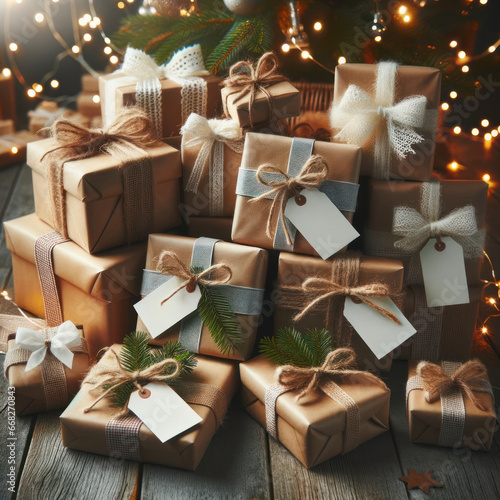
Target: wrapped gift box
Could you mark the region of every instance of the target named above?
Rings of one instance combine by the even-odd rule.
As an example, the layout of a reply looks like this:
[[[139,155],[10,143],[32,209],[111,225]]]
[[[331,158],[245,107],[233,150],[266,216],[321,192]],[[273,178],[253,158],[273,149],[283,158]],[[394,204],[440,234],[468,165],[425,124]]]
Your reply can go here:
[[[26,159],[27,144],[31,142],[38,141],[39,137],[26,130],[22,130],[17,132],[14,131],[14,122],[11,120],[6,120],[4,121],[0,121],[0,128],[4,133],[0,135],[0,168],[10,165],[24,162]]]
[[[126,221],[125,212],[125,190],[130,188],[126,183],[121,161],[108,154],[101,154],[94,157],[65,163],[63,180],[66,205],[66,218],[69,238],[90,253],[96,253],[125,244],[131,238],[127,231],[128,223],[133,233],[145,239],[147,234],[144,222],[140,220],[144,207],[127,216],[131,219]],[[157,146],[147,149],[141,158],[147,158],[151,161],[153,208],[153,215],[148,232],[165,231],[181,225],[181,216],[178,207],[180,200],[180,153],[172,147],[159,142]],[[45,153],[58,145],[54,139],[47,139],[31,145],[28,149],[28,164],[32,169],[36,213],[45,223],[52,224],[50,201],[48,197],[48,181],[44,165],[40,160]],[[133,162],[128,162],[126,168],[130,167]]]
[[[98,256],[90,255],[71,240],[55,246],[52,252],[55,279],[62,311],[63,320],[70,320],[74,323],[83,325],[91,359],[101,348],[122,340],[125,334],[133,330],[136,322],[136,315],[132,305],[139,299],[142,273],[146,252],[146,243],[136,244],[103,253]],[[35,262],[35,242],[42,236],[53,232],[52,228],[32,214],[18,219],[5,222],[4,225],[7,247],[12,253],[13,273],[16,302],[20,307],[40,317],[45,317],[45,309],[40,280]]]
[[[297,401],[297,392],[287,392],[279,396],[276,403],[277,423],[276,428],[279,441],[304,465],[309,468],[319,464],[337,455],[343,453],[346,423],[346,411],[344,407],[319,390]],[[359,410],[359,425],[358,444],[365,442],[388,430],[389,426],[389,413],[390,391],[372,383],[362,383],[353,376],[345,376],[340,386],[354,401]],[[242,399],[245,410],[266,429],[266,396],[268,388],[276,384],[275,373],[277,367],[264,357],[260,356],[249,361],[240,364],[240,374],[242,385]]]
[[[213,255],[211,264],[223,263],[230,267],[233,275],[226,285],[237,287],[240,293],[245,293],[242,287],[254,289],[260,297],[250,299],[241,297],[239,306],[244,306],[248,303],[252,304],[252,308],[260,311],[267,272],[268,252],[259,248],[245,246],[219,241],[213,248]],[[188,267],[191,265],[196,239],[182,236],[156,234],[152,234],[149,238],[145,270],[145,276],[149,275],[152,277],[143,279],[143,296],[145,290],[145,279],[159,280],[164,276],[157,272],[156,260],[164,250],[173,251]],[[235,312],[241,327],[241,334],[243,342],[238,349],[227,354],[221,353],[211,336],[207,326],[203,324],[199,341],[198,352],[202,354],[240,360],[247,359],[251,354],[260,320],[260,313],[245,314]],[[167,341],[178,339],[181,331],[182,321],[152,340],[150,344],[161,344]],[[142,320],[138,317],[137,331],[148,331]],[[197,347],[185,345],[190,351],[195,351]],[[161,281],[157,281],[156,287],[162,285]],[[163,282],[167,281],[168,277],[164,277]],[[184,344],[182,337],[180,341]]]
[[[182,378],[181,384],[185,384],[189,390],[183,392],[181,387],[172,386],[203,420],[194,427],[163,443],[143,423],[140,427],[137,438],[138,452],[140,461],[191,470],[195,470],[220,424],[229,403],[236,390],[238,382],[236,365],[230,361],[199,356],[197,366],[192,373]],[[90,411],[84,414],[84,409],[91,405],[99,395],[91,393],[84,384],[81,390],[60,417],[63,445],[73,449],[104,455],[111,455],[108,445],[109,431],[109,424],[119,410],[109,406],[109,402],[103,399]],[[215,395],[209,405],[196,396],[204,386],[209,386]],[[116,360],[107,352],[100,362],[108,364],[112,367],[116,365]],[[111,453],[114,458],[130,458],[132,457]],[[117,353],[120,346],[112,346]],[[132,446],[128,446],[124,451],[126,453]]]
[[[61,109],[55,101],[42,101],[34,111],[28,111],[29,121],[29,129],[32,134],[35,134],[42,138],[46,138],[49,137],[49,130],[42,130],[51,125],[59,118],[63,118],[68,119],[84,127],[89,127],[91,124],[91,119],[88,117],[68,109]]]
[[[76,103],[78,112],[89,118],[101,117],[101,107],[99,93],[97,92],[83,92],[78,95]]]
[[[208,237],[230,242],[231,240],[231,233],[233,221],[233,217],[190,217],[187,226],[187,234],[191,237]]]

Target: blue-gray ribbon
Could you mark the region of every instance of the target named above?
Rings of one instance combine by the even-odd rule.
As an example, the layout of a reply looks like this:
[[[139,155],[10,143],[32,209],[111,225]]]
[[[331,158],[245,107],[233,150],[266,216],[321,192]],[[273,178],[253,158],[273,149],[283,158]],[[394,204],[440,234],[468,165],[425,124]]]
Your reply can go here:
[[[318,188],[320,192],[324,192],[339,210],[353,212],[355,211],[359,185],[355,183],[340,181],[325,180]],[[294,177],[298,175],[300,171],[312,154],[314,139],[293,138],[287,168],[287,174]],[[236,194],[243,196],[254,198],[264,194],[269,191],[269,187],[259,182],[256,175],[256,170],[240,168],[236,188]],[[293,251],[296,229],[289,220],[285,218],[292,245],[288,244],[281,217],[278,220],[273,244],[273,248],[286,251]],[[278,181],[282,180],[282,175],[272,172],[262,172],[262,178],[267,182]],[[274,193],[265,198],[274,199]]]

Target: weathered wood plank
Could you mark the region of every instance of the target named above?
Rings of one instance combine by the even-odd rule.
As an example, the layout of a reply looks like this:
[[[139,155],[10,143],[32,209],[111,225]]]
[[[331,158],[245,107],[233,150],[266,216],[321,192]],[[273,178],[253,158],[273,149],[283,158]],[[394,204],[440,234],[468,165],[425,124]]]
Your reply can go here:
[[[231,409],[226,420],[214,437],[201,463],[195,472],[146,464],[144,463],[141,492],[141,500],[155,500],[160,498],[177,499],[229,499],[255,499],[264,500],[272,497],[269,476],[269,466],[266,449],[267,445],[265,431],[240,408],[235,405]]]

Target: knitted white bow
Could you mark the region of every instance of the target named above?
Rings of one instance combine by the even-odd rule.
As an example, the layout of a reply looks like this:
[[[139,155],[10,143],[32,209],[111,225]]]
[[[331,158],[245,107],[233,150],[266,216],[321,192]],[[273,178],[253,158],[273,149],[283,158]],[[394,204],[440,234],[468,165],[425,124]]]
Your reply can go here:
[[[68,348],[79,345],[80,341],[79,331],[71,321],[66,321],[57,328],[57,332],[55,336],[49,339],[44,339],[41,333],[27,328],[19,327],[16,333],[16,344],[21,347],[32,352],[32,353],[27,363],[25,371],[29,371],[42,363],[48,350],[60,361],[69,368],[72,368],[74,354]]]

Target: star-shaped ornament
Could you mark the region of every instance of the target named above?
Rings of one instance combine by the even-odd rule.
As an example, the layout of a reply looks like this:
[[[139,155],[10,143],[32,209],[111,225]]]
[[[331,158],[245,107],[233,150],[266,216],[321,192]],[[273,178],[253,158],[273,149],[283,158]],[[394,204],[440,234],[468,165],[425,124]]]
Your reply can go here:
[[[429,488],[432,487],[440,488],[444,486],[432,478],[432,470],[425,473],[419,473],[412,469],[408,469],[410,475],[398,478],[406,483],[407,483],[407,489],[418,488],[423,491],[427,494],[430,494]]]

